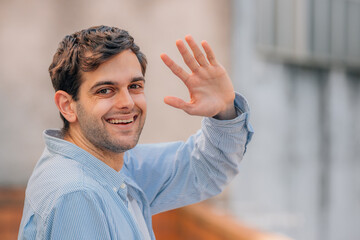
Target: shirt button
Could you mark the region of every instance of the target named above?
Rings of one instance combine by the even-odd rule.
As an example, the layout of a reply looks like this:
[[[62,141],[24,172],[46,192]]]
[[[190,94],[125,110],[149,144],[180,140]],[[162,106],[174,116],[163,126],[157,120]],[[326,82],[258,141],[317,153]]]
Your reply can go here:
[[[123,182],[120,186],[120,188],[124,189],[126,186],[125,182],[124,184]]]
[[[113,187],[113,191],[116,192],[117,192],[117,188],[115,187]]]

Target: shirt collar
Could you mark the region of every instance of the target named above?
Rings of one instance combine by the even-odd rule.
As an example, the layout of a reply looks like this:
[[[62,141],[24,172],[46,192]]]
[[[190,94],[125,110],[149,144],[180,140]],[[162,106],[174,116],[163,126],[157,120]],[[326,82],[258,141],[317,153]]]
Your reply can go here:
[[[44,134],[45,143],[49,151],[53,152],[71,159],[79,163],[94,176],[94,179],[103,185],[110,185],[111,188],[118,190],[124,183],[124,176],[106,164],[83,149],[74,144],[63,139],[63,135],[61,131],[57,129],[49,129],[44,131],[43,136]]]

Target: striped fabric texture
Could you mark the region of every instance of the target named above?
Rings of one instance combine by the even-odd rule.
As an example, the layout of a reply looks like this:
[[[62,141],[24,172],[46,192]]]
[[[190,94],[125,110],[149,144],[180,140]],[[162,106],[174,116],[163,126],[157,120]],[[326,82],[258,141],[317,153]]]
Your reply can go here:
[[[201,201],[217,194],[231,181],[239,171],[238,165],[254,132],[249,122],[249,108],[247,102],[240,94],[236,94],[235,104],[238,109],[239,116],[231,120],[218,120],[211,118],[203,118],[202,128],[185,142],[176,142],[156,144],[140,144],[125,153],[123,168],[118,172],[79,147],[62,139],[60,130],[45,130],[44,135],[46,147],[31,176],[27,187],[23,215],[19,231],[18,239],[82,239],[145,240],[143,232],[148,231],[151,239],[155,239],[152,228],[151,215]],[[137,203],[140,211],[129,211],[129,197]],[[142,224],[138,224],[139,218],[143,218]]]

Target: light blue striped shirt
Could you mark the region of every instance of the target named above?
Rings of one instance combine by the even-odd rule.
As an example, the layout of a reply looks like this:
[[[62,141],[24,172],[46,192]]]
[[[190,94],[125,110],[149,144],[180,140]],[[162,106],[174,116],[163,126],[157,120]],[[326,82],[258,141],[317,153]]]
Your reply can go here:
[[[87,239],[106,239],[121,240],[144,239],[137,220],[128,208],[129,200],[128,196],[135,200],[142,214],[151,238],[155,239],[152,228],[151,215],[197,202],[198,202],[220,193],[225,186],[238,172],[238,165],[244,153],[253,133],[249,120],[249,108],[245,99],[237,93],[234,105],[243,112],[237,118],[230,120],[218,120],[211,118],[203,118],[202,128],[185,142],[179,142],[155,144],[140,144],[125,153],[124,158],[124,165],[119,173],[87,152],[73,144],[62,139],[60,130],[45,130],[44,135],[46,146],[44,152],[36,166],[28,183],[22,219],[19,232],[18,239]]]

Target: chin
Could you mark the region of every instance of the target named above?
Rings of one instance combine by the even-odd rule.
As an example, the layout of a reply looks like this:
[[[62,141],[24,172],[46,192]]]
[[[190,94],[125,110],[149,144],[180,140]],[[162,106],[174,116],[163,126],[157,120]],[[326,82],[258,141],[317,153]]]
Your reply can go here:
[[[124,152],[133,148],[137,145],[138,141],[138,139],[131,139],[133,140],[125,141],[127,142],[122,141],[117,144],[115,144],[114,149],[111,150],[116,150],[113,152],[119,152],[117,153]]]
[[[120,148],[124,149],[125,151],[129,150],[133,148],[138,144],[136,143],[132,144],[122,145]]]

